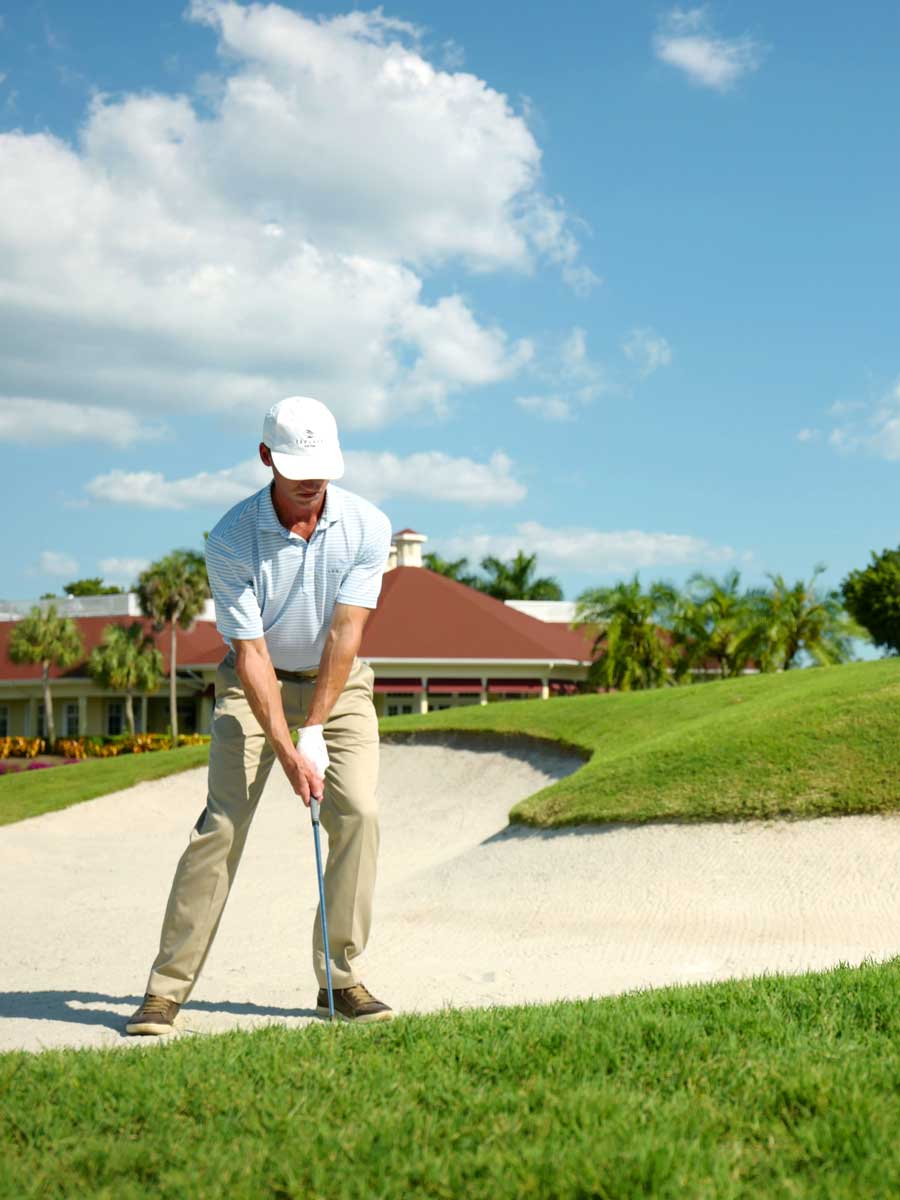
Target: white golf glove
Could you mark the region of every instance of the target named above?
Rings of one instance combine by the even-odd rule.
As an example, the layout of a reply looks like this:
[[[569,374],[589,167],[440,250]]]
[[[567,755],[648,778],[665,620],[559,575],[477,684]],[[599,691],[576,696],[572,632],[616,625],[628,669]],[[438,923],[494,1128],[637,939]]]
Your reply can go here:
[[[301,753],[312,761],[323,778],[330,762],[324,737],[322,724],[300,727],[297,746]]]

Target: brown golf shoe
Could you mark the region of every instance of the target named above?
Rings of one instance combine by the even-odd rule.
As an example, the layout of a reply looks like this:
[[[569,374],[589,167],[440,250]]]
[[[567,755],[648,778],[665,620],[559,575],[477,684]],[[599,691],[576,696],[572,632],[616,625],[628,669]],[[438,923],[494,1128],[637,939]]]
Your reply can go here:
[[[392,1019],[393,1012],[388,1005],[376,999],[365,986],[360,983],[346,988],[333,990],[335,1016],[340,1019],[355,1023],[367,1023],[375,1021]],[[317,1014],[329,1017],[327,988],[320,988],[317,998]]]
[[[173,1031],[174,1021],[180,1007],[179,1003],[162,997],[147,993],[142,1004],[127,1022],[126,1029],[127,1034],[150,1035],[162,1035]]]

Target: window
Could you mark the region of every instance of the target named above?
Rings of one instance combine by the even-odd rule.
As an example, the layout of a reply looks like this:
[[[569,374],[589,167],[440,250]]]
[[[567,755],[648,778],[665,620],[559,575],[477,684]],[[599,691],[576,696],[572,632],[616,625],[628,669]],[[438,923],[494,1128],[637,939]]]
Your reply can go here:
[[[176,703],[176,708],[179,734],[191,734],[196,732],[196,704],[192,701],[180,701]]]
[[[77,737],[79,733],[79,702],[66,702],[64,712],[64,736],[73,736]]]
[[[44,726],[44,706],[43,702],[38,702],[37,707],[37,724],[36,737],[42,738],[46,736]]]
[[[124,701],[120,700],[111,700],[107,702],[107,734],[114,736],[122,733],[124,726]]]
[[[386,708],[386,716],[392,716],[410,714],[414,711],[411,703],[387,703]]]
[[[0,705],[0,737],[5,737],[9,736],[9,705]]]

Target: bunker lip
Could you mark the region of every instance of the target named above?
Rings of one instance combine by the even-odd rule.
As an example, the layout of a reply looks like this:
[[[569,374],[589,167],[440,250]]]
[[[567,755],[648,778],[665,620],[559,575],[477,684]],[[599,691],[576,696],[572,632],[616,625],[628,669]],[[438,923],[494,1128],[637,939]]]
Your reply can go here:
[[[418,746],[436,746],[454,750],[466,750],[478,753],[501,753],[514,757],[531,761],[535,754],[549,754],[559,758],[572,757],[572,772],[593,757],[593,752],[573,742],[517,732],[507,732],[492,730],[459,730],[424,729],[413,731],[382,731],[379,738],[382,744]]]

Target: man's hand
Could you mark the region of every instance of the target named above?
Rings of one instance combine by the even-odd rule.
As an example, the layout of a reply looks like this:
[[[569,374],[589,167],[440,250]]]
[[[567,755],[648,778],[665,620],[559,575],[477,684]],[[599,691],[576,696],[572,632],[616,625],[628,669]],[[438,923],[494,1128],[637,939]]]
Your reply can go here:
[[[329,758],[324,738],[322,725],[311,725],[300,728],[296,750],[293,756],[293,762],[289,762],[285,769],[289,780],[296,793],[301,796],[305,805],[309,808],[311,795],[321,800],[324,788],[324,775],[329,765]]]
[[[322,740],[322,749],[325,755],[324,765],[320,766],[303,745],[304,730],[300,730],[301,736],[298,740],[298,744],[286,761],[281,762],[289,782],[295,793],[301,797],[305,805],[309,808],[311,795],[321,800],[324,790],[324,772],[328,764],[326,751]]]
[[[312,761],[322,778],[330,763],[326,744],[324,739],[323,728],[322,724],[313,724],[302,727],[299,731],[298,748],[305,757]]]

